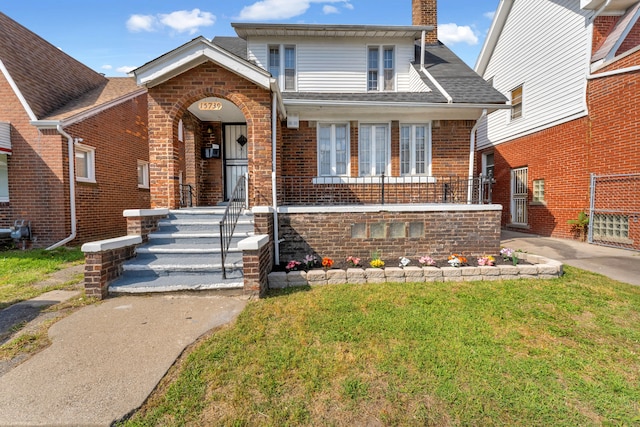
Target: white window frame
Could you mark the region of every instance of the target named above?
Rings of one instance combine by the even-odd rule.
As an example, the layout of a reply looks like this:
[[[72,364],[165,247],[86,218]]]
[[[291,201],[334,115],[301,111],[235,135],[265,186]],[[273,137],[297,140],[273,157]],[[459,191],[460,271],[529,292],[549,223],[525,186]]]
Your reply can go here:
[[[137,170],[138,188],[146,189],[150,189],[149,182],[149,161],[139,160],[137,162]],[[141,169],[142,171],[142,175],[140,175]],[[142,181],[139,179],[142,178]]]
[[[282,91],[297,91],[297,50],[296,45],[290,44],[269,44],[267,47],[267,69],[277,81]],[[293,50],[293,83],[293,87],[287,87],[287,70],[291,70],[292,68],[287,65],[287,50]],[[272,64],[271,50],[277,50],[277,64]]]
[[[8,161],[9,155],[0,153],[0,202],[9,202],[9,186],[8,165]]]
[[[317,172],[318,176],[350,176],[350,127],[348,122],[339,122],[337,123],[317,123]],[[337,147],[336,128],[339,127],[345,127],[346,135],[346,158],[345,173],[338,173],[337,169]],[[322,173],[321,134],[321,129],[329,128],[330,132],[330,174]]]
[[[482,174],[484,177],[488,177],[489,173],[488,174],[490,167],[493,172],[492,174],[492,178],[495,178],[495,152],[493,151],[491,152],[483,153],[482,156]],[[492,162],[489,162],[489,156],[493,157],[492,158]]]
[[[400,138],[399,140],[400,176],[431,176],[432,158],[431,125],[430,123],[416,123],[412,124],[408,123],[404,123],[399,125]],[[416,136],[417,128],[425,128],[425,142],[424,165],[424,172],[417,173]],[[410,132],[409,139],[409,157],[408,162],[403,153],[403,147],[404,143],[403,138],[403,129],[407,129],[408,127]],[[409,168],[409,172],[404,172],[403,170],[406,163],[408,163]]]
[[[96,182],[95,171],[95,148],[93,147],[76,142],[75,144],[75,156],[74,160],[77,160],[78,154],[82,153],[86,156],[85,159],[87,167],[87,176],[79,176],[78,171],[77,162],[75,169],[76,181],[81,182],[94,183]]]
[[[367,91],[372,92],[395,92],[397,87],[396,56],[396,46],[390,45],[367,45],[366,58],[367,58],[366,65],[366,83]],[[387,68],[385,62],[385,53],[391,50],[392,56],[392,61],[391,68]],[[370,54],[373,50],[377,50],[377,64],[372,64],[370,60]],[[370,86],[370,73],[375,73],[376,79],[376,87]],[[393,76],[390,80],[386,80],[386,71],[390,70]],[[386,86],[387,81],[391,81],[391,87]]]
[[[383,173],[387,176],[391,176],[391,128],[390,123],[363,123],[359,125],[358,160],[358,172],[359,176],[379,176]],[[380,128],[384,128],[386,133],[384,144],[385,165],[381,171],[377,168],[378,155],[380,151],[376,145],[376,130]],[[366,127],[371,128],[369,145],[370,143],[370,166],[368,171],[364,172],[362,166],[363,152],[365,145],[363,139],[362,140],[364,134],[363,129]]]
[[[522,119],[524,116],[524,99],[525,97],[524,84],[520,84],[512,89],[509,93],[510,103],[511,105],[511,109],[509,113],[509,120],[514,121]],[[519,105],[519,116],[514,116],[516,110],[512,107],[514,107],[514,101],[513,96],[514,96],[514,92],[518,90],[519,89],[521,93],[519,99],[519,103],[515,105]]]

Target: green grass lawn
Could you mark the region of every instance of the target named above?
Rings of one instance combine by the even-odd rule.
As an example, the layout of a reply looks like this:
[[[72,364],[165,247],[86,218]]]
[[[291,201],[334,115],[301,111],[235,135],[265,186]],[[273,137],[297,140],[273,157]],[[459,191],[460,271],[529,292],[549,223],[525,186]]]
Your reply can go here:
[[[67,266],[82,263],[85,255],[78,249],[59,248],[51,251],[46,251],[41,249],[24,251],[14,250],[0,252],[0,310],[14,303],[28,299],[53,289],[52,287],[34,287],[33,284],[44,279],[47,275]]]
[[[250,303],[234,325],[215,332],[196,346],[145,405],[126,425],[214,425],[231,426],[336,425],[514,425],[533,426],[640,425],[640,289],[567,266],[565,277],[553,280],[412,284],[349,285],[306,288],[271,294],[269,298]]]

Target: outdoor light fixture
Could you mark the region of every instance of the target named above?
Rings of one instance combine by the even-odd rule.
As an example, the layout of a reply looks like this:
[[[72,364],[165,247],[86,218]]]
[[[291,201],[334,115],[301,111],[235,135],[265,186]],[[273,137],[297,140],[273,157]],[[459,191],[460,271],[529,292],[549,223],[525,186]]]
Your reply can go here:
[[[247,143],[247,139],[244,135],[240,135],[236,141],[242,148]]]
[[[208,134],[212,134],[213,132],[213,127],[210,125],[209,125],[206,130],[206,131]]]

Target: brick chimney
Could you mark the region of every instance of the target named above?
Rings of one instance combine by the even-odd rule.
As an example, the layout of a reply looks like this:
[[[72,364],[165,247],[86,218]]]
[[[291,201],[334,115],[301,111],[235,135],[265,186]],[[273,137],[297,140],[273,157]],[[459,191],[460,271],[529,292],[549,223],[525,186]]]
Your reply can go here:
[[[434,27],[434,31],[427,33],[425,38],[426,44],[433,44],[437,43],[437,0],[412,0],[412,25],[417,26],[425,26],[430,25]]]

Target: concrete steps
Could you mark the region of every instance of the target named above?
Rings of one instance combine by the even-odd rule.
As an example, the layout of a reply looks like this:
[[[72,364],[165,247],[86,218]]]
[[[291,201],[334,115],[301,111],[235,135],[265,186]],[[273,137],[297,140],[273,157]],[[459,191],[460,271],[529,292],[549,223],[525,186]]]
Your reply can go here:
[[[225,263],[227,278],[223,280],[222,275],[219,223],[224,212],[224,208],[193,208],[170,211],[168,218],[160,221],[158,231],[149,235],[149,242],[136,250],[137,256],[123,265],[123,276],[109,286],[109,292],[113,294],[211,290],[232,291],[241,291],[243,287],[243,276],[242,253],[237,247],[239,241],[253,234],[253,218],[249,212],[239,218],[230,246]]]

